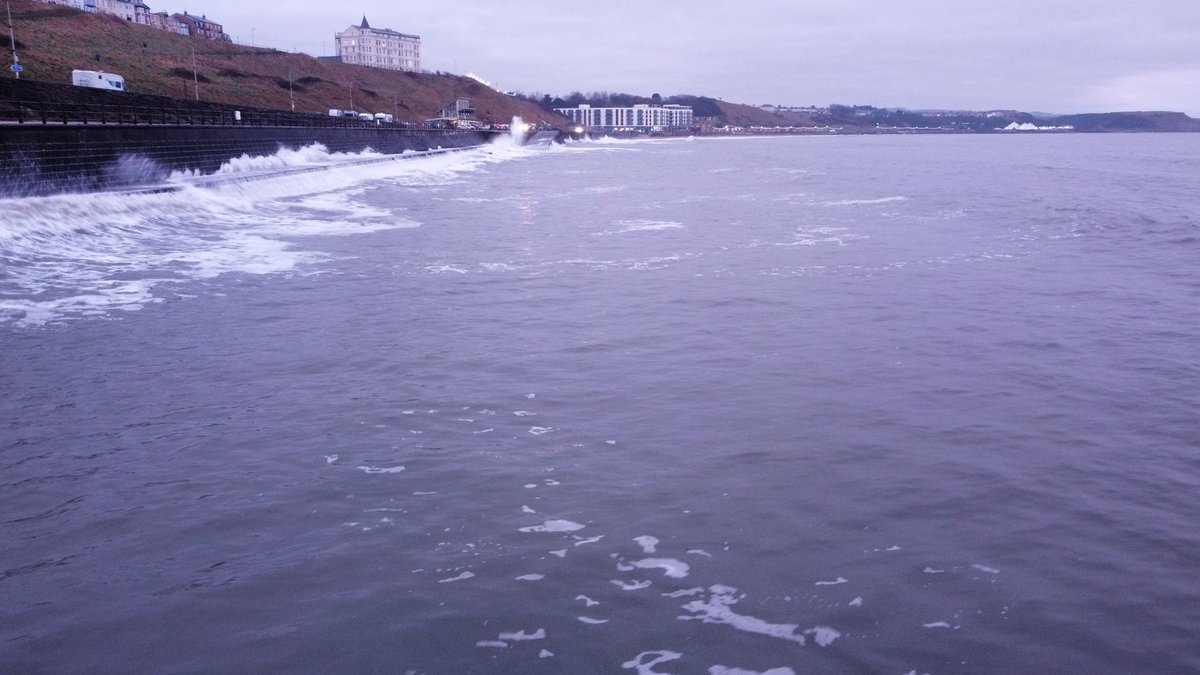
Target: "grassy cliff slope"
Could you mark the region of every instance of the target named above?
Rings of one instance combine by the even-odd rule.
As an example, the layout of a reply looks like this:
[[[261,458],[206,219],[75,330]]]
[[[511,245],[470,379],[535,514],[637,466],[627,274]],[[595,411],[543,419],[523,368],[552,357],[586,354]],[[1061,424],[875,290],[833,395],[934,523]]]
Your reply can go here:
[[[480,121],[506,123],[518,115],[528,122],[543,122],[560,127],[570,122],[531,103],[503,95],[471,79],[451,75],[407,73],[319,60],[311,56],[190,38],[130,23],[117,17],[90,14],[68,8],[23,0],[10,0],[23,78],[69,84],[72,69],[101,70],[123,75],[131,92],[194,99],[193,48],[202,101],[285,110],[290,110],[289,78],[297,112],[326,113],[331,108],[396,114],[398,121],[420,121],[433,116],[443,107],[459,97],[469,98]],[[7,30],[0,43],[10,51]]]

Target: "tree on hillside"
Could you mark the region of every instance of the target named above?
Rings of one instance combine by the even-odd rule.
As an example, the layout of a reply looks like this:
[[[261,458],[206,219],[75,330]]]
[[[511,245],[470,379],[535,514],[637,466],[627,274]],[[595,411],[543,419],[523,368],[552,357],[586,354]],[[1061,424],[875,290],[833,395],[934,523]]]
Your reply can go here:
[[[675,95],[664,100],[669,104],[688,106],[692,108],[694,117],[699,118],[721,118],[724,114],[717,101],[708,97],[689,95]]]
[[[854,115],[854,107],[838,104],[831,104],[829,107],[829,112],[828,116],[831,121],[840,122],[848,122],[853,121]]]

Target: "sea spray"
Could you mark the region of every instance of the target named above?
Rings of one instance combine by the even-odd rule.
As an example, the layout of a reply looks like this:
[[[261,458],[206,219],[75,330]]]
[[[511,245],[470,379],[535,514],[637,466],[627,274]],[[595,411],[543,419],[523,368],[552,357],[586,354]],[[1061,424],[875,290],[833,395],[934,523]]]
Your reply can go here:
[[[510,131],[513,144],[517,146],[522,146],[526,143],[528,129],[523,119],[519,116],[513,116]]]

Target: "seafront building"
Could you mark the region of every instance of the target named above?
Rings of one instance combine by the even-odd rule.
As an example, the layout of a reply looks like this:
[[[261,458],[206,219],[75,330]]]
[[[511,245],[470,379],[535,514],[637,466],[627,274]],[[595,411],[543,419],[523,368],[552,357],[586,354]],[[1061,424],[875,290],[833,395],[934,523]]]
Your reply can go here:
[[[140,0],[36,0],[44,4],[61,5],[88,12],[116,16],[137,24],[178,34],[231,43],[231,37],[225,33],[221,24],[208,20],[206,16],[195,17],[187,13],[170,15],[166,12],[152,12],[149,6]]]
[[[230,36],[225,33],[222,25],[210,20],[205,16],[197,17],[184,12],[183,14],[173,14],[171,18],[188,27],[189,34],[195,37],[226,42],[232,42]]]
[[[187,36],[190,35],[190,30],[188,25],[173,18],[166,12],[158,12],[149,14],[149,27]]]
[[[690,128],[693,123],[693,111],[691,107],[678,105],[655,106],[646,104],[640,104],[627,107],[593,107],[588,104],[581,104],[575,108],[556,108],[555,111],[569,118],[589,131],[610,132],[626,130],[646,133]]]
[[[335,50],[340,62],[393,70],[420,71],[421,38],[416,35],[402,33],[388,29],[379,29],[371,27],[365,16],[359,26],[351,26],[344,31],[335,34]]]
[[[94,5],[96,12],[117,16],[141,25],[149,25],[150,8],[139,0],[85,0],[84,5]]]

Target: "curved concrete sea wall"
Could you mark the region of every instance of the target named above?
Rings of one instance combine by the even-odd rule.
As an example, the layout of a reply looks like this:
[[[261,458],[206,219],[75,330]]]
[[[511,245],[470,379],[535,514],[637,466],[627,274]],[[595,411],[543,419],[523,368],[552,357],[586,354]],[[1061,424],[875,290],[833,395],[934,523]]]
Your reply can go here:
[[[333,118],[321,115],[250,108],[148,95],[110,92],[53,83],[0,79],[0,196],[18,196],[128,188],[160,182],[174,171],[214,172],[231,159],[244,155],[263,156],[320,143],[331,152],[355,153],[369,149],[384,154],[475,146],[486,142],[494,133],[474,130],[435,129],[409,124]]]
[[[116,189],[155,184],[175,171],[214,172],[229,160],[243,155],[268,156],[282,149],[298,149],[318,142],[332,152],[361,152],[368,149],[385,154],[445,148],[460,148],[483,144],[489,136],[483,132],[417,129],[327,128],[279,127],[96,126],[69,125],[57,126],[43,124],[0,127],[0,196],[21,196]]]

